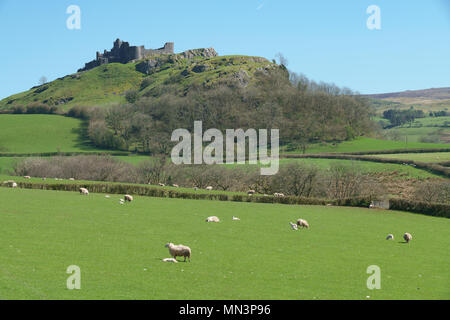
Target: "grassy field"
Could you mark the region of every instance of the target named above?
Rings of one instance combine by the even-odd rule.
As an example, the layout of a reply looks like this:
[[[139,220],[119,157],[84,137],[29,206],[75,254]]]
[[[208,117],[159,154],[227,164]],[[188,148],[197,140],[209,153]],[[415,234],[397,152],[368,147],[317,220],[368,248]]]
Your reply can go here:
[[[419,143],[421,138],[430,138],[431,136],[435,136],[436,141],[442,141],[441,137],[445,135],[450,134],[450,128],[426,127],[403,127],[399,128],[386,129],[386,133],[392,135],[397,135],[399,141],[396,142],[409,146],[412,143]],[[449,144],[446,145],[449,147]]]
[[[101,151],[90,145],[88,141],[82,139],[81,130],[82,122],[78,119],[55,115],[20,115],[4,114],[0,116],[0,152],[5,153],[25,153],[66,152]]]
[[[427,148],[449,148],[449,144],[433,143],[427,143],[411,142],[405,143],[405,141],[394,141],[362,137],[351,141],[345,141],[334,145],[330,143],[326,143],[311,145],[307,148],[306,153],[310,154],[319,153],[332,153],[355,152],[376,151],[387,150],[404,149]],[[301,153],[301,151],[297,150],[285,152],[282,149],[281,152],[288,153]]]
[[[400,212],[334,207],[277,205],[136,197],[134,202],[124,205],[118,204],[118,195],[108,199],[102,194],[92,194],[86,197],[70,192],[63,192],[0,188],[0,235],[2,241],[0,267],[0,299],[366,299],[366,295],[373,299],[450,299],[449,270],[450,220]],[[175,264],[160,262],[170,254],[164,246],[166,242],[182,243],[192,248],[192,262]],[[68,265],[78,265],[81,269],[81,290],[67,290],[66,285]],[[369,290],[366,286],[368,275],[365,270],[371,265],[378,265],[381,269],[381,290]],[[312,227],[308,230],[292,231],[287,223],[300,217],[307,219]],[[223,222],[209,225],[203,220],[212,213],[220,217]],[[405,231],[414,235],[411,244],[402,243],[401,236]],[[386,241],[385,236],[389,233],[395,234],[395,241]],[[232,215],[240,217],[242,221],[231,221]]]

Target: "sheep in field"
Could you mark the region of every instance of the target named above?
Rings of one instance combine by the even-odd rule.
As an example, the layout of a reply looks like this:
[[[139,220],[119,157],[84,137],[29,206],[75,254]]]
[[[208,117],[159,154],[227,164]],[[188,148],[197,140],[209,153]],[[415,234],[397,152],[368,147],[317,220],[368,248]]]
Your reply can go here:
[[[186,262],[186,256],[189,260],[190,263],[191,254],[191,250],[188,246],[180,245],[175,245],[172,243],[168,243],[164,246],[167,247],[169,250],[169,252],[172,257],[176,260],[176,257],[179,256],[184,257],[184,262]]]
[[[80,194],[85,195],[89,195],[89,193],[88,189],[84,188],[80,188],[80,190],[79,188]]]
[[[124,201],[127,202],[128,201],[129,202],[133,201],[133,197],[132,196],[127,194],[127,195],[124,196]]]
[[[291,222],[289,222],[290,225],[293,230],[298,230],[298,229],[297,225]]]
[[[166,258],[161,260],[164,262],[169,262],[178,263],[178,261],[176,259],[172,258]]]
[[[298,219],[297,221],[297,225],[302,228],[309,228],[309,225],[307,221],[303,219]]]
[[[240,218],[233,216],[232,219],[233,221],[237,221],[241,219]]]
[[[207,185],[206,190],[213,190],[213,187],[212,186],[208,186]]]
[[[394,240],[394,235],[390,234],[388,234],[386,238],[386,240]]]
[[[159,182],[159,186],[164,187],[165,185],[166,184],[160,183]]]
[[[179,188],[179,185],[178,184],[174,184],[171,186],[178,188]]]
[[[220,219],[218,217],[214,216],[211,216],[207,218],[206,221],[207,222],[220,222]]]
[[[198,187],[196,187],[192,188],[196,191],[198,190]]]
[[[412,235],[409,233],[405,233],[403,236],[403,237],[407,244],[408,243],[412,240]]]
[[[70,181],[75,181],[75,179],[73,178],[69,178]]]
[[[248,190],[247,193],[248,195],[252,195],[256,193],[256,191],[254,190]]]
[[[17,188],[17,186],[18,186],[16,182],[13,182],[11,186],[11,188]]]
[[[29,176],[24,176],[25,179],[31,179],[31,177]]]
[[[6,180],[8,181],[4,181],[3,184],[4,185],[11,188],[17,188],[17,184],[16,182],[11,180]]]

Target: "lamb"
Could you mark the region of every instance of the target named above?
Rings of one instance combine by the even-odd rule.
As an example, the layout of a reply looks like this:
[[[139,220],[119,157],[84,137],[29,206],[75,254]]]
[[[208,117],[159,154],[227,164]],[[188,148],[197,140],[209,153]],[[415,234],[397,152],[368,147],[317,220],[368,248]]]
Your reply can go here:
[[[412,240],[412,235],[409,233],[405,233],[403,236],[403,237],[407,244],[408,243]]]
[[[372,201],[369,206],[369,208],[374,208],[375,206],[373,201]]]
[[[247,193],[248,195],[252,195],[256,193],[256,191],[254,190],[248,190]]]
[[[214,216],[211,216],[207,218],[206,221],[207,222],[220,222],[220,219],[218,217]]]
[[[11,186],[11,188],[17,188],[18,186],[16,182],[13,182]]]
[[[129,202],[133,201],[133,197],[130,195],[126,194],[124,197],[124,201],[127,202],[128,201]]]
[[[75,179],[73,178],[69,178],[70,181],[75,181]]]
[[[206,190],[213,190],[213,187],[212,186],[208,186],[207,185]]]
[[[160,183],[159,182],[159,186],[164,187],[165,185],[166,184]]]
[[[276,197],[284,197],[286,196],[282,193],[274,193],[273,195]]]
[[[237,221],[241,219],[239,218],[234,216],[233,215],[232,220]]]
[[[178,184],[174,184],[171,186],[178,188],[179,188],[179,185]]]
[[[15,188],[17,188],[17,183],[15,181],[11,180],[6,180],[8,181],[4,181],[3,184],[4,185],[8,187]]]
[[[88,189],[84,188],[80,188],[80,190],[79,188],[80,194],[87,195],[89,195],[89,193]]]
[[[178,261],[176,259],[172,258],[166,258],[161,260],[164,262],[169,262],[178,263]]]
[[[172,243],[168,243],[164,246],[167,247],[168,247],[170,255],[176,260],[176,257],[179,256],[184,257],[184,262],[186,262],[186,256],[189,260],[190,263],[191,254],[191,250],[188,246],[180,245],[175,245]]]
[[[386,240],[394,240],[394,235],[390,234],[388,234],[386,238]]]
[[[297,220],[297,224],[299,227],[306,228],[304,227],[309,228],[309,225],[307,221],[303,219],[299,219]]]
[[[298,229],[297,225],[291,222],[289,222],[290,225],[293,230],[298,230]]]

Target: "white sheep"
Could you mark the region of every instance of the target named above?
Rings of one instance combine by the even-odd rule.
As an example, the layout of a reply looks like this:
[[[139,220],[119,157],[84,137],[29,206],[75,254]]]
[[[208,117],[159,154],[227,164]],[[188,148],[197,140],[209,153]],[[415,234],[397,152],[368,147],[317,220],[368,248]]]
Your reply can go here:
[[[178,263],[178,261],[176,259],[172,258],[166,258],[161,260],[164,262],[169,262]]]
[[[273,195],[276,197],[284,197],[286,196],[282,193],[274,193]]]
[[[247,193],[248,195],[252,195],[256,193],[256,191],[252,189],[250,190],[248,190]]]
[[[372,200],[369,206],[369,208],[374,208],[375,206],[373,201]]]
[[[309,228],[309,225],[307,221],[303,219],[298,219],[297,221],[297,225],[302,228]]]
[[[179,256],[184,257],[184,262],[186,262],[186,256],[189,260],[190,263],[191,254],[191,250],[188,246],[180,245],[175,245],[172,243],[168,243],[164,246],[167,247],[169,250],[169,252],[172,257],[176,260],[176,257]]]
[[[394,235],[392,234],[388,234],[386,238],[386,240],[394,240]]]
[[[11,184],[11,188],[17,188],[18,186],[16,182],[14,182]]]
[[[80,190],[79,188],[80,194],[87,195],[89,195],[89,193],[88,189],[84,188],[80,188]]]
[[[291,222],[289,222],[290,225],[293,230],[298,230],[298,229],[297,225]]]
[[[232,220],[237,221],[241,219],[239,218],[234,216],[233,215]]]
[[[159,182],[159,186],[164,187],[165,185],[166,184],[160,183]]]
[[[70,181],[75,181],[75,179],[73,178],[69,178]]]
[[[128,201],[129,202],[133,201],[133,197],[130,195],[126,194],[124,197],[124,201],[127,202]]]
[[[214,216],[211,216],[207,218],[206,221],[207,222],[220,222],[220,219],[218,217]]]
[[[412,239],[412,235],[409,233],[405,233],[403,236],[403,239],[407,242],[405,243],[409,243]]]
[[[24,176],[25,179],[31,179],[31,177],[29,176]]]
[[[173,187],[179,188],[179,185],[177,184],[172,184]]]
[[[212,186],[208,186],[207,185],[206,190],[213,190],[213,187]]]

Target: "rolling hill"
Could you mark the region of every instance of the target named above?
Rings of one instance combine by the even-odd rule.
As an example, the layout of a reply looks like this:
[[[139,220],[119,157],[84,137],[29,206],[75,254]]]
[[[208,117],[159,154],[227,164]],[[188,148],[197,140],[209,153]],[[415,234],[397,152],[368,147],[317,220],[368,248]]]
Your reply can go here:
[[[190,88],[194,86],[211,87],[218,83],[225,82],[245,86],[252,84],[255,72],[266,72],[279,66],[262,57],[238,56],[210,56],[204,53],[209,49],[195,49],[178,54],[155,54],[147,56],[144,59],[123,64],[119,63],[111,63],[102,65],[90,70],[78,72],[32,88],[27,91],[10,96],[0,101],[0,110],[33,103],[42,103],[65,110],[74,105],[104,105],[116,102],[125,102],[125,96],[127,92],[134,91],[140,96],[144,95],[157,96],[161,93],[161,87],[170,86],[170,90],[184,94]]]

